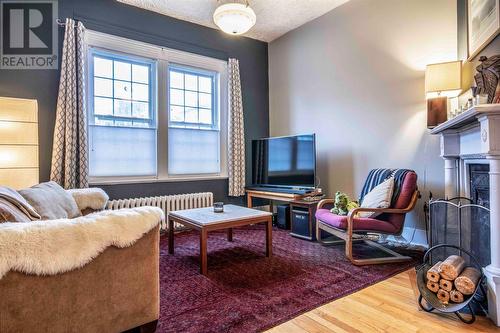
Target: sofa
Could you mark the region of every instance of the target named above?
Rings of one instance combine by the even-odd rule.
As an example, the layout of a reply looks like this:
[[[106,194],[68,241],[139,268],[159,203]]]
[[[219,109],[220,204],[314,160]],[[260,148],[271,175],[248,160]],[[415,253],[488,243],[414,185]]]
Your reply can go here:
[[[34,188],[19,192],[0,187],[0,332],[154,332],[159,315],[159,226],[164,214],[156,207],[143,207],[113,211],[105,210],[107,195],[99,189],[65,191],[54,183],[46,183]],[[59,196],[52,196],[54,188]]]

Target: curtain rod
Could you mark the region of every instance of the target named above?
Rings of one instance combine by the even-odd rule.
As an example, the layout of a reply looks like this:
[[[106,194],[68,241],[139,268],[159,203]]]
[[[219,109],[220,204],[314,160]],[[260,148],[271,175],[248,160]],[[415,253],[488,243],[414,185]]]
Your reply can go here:
[[[56,20],[57,25],[63,27],[67,26],[66,25],[65,20],[58,18]],[[72,19],[76,22],[78,22],[80,21],[76,19]]]

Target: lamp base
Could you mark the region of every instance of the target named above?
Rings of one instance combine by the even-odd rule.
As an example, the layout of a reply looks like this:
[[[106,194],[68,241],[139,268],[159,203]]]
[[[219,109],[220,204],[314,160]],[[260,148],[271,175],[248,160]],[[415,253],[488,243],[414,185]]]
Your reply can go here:
[[[433,128],[442,123],[447,122],[447,111],[448,97],[436,97],[438,98],[427,99],[427,128]]]

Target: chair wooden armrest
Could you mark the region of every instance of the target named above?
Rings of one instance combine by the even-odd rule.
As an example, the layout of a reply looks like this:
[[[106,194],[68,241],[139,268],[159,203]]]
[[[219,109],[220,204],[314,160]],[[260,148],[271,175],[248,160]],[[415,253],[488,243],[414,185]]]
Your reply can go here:
[[[328,204],[333,204],[335,203],[335,199],[322,199],[322,201],[321,199],[317,205],[317,209],[322,209],[323,207],[324,206]]]

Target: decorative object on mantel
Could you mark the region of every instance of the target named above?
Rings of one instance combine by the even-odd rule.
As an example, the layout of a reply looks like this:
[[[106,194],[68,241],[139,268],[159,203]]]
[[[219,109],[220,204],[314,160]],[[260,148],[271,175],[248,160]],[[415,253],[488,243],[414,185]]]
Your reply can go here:
[[[214,11],[213,17],[215,24],[225,33],[233,35],[240,35],[245,33],[255,25],[256,21],[256,17],[255,13],[250,6],[247,0],[242,1],[233,1],[221,5]]]
[[[490,43],[500,32],[500,11],[499,0],[468,0],[467,12],[468,14],[468,60],[470,61]]]
[[[447,120],[447,116],[448,98],[457,96],[461,92],[462,78],[462,61],[454,61],[445,63],[431,64],[427,65],[425,77],[425,89],[427,100],[427,127],[432,128]]]
[[[477,72],[474,77],[477,87],[477,93],[480,95],[484,94],[488,96],[487,103],[500,103],[500,88],[499,84],[500,68],[500,55],[496,55],[488,58],[484,56],[480,57],[481,64],[476,67]]]

